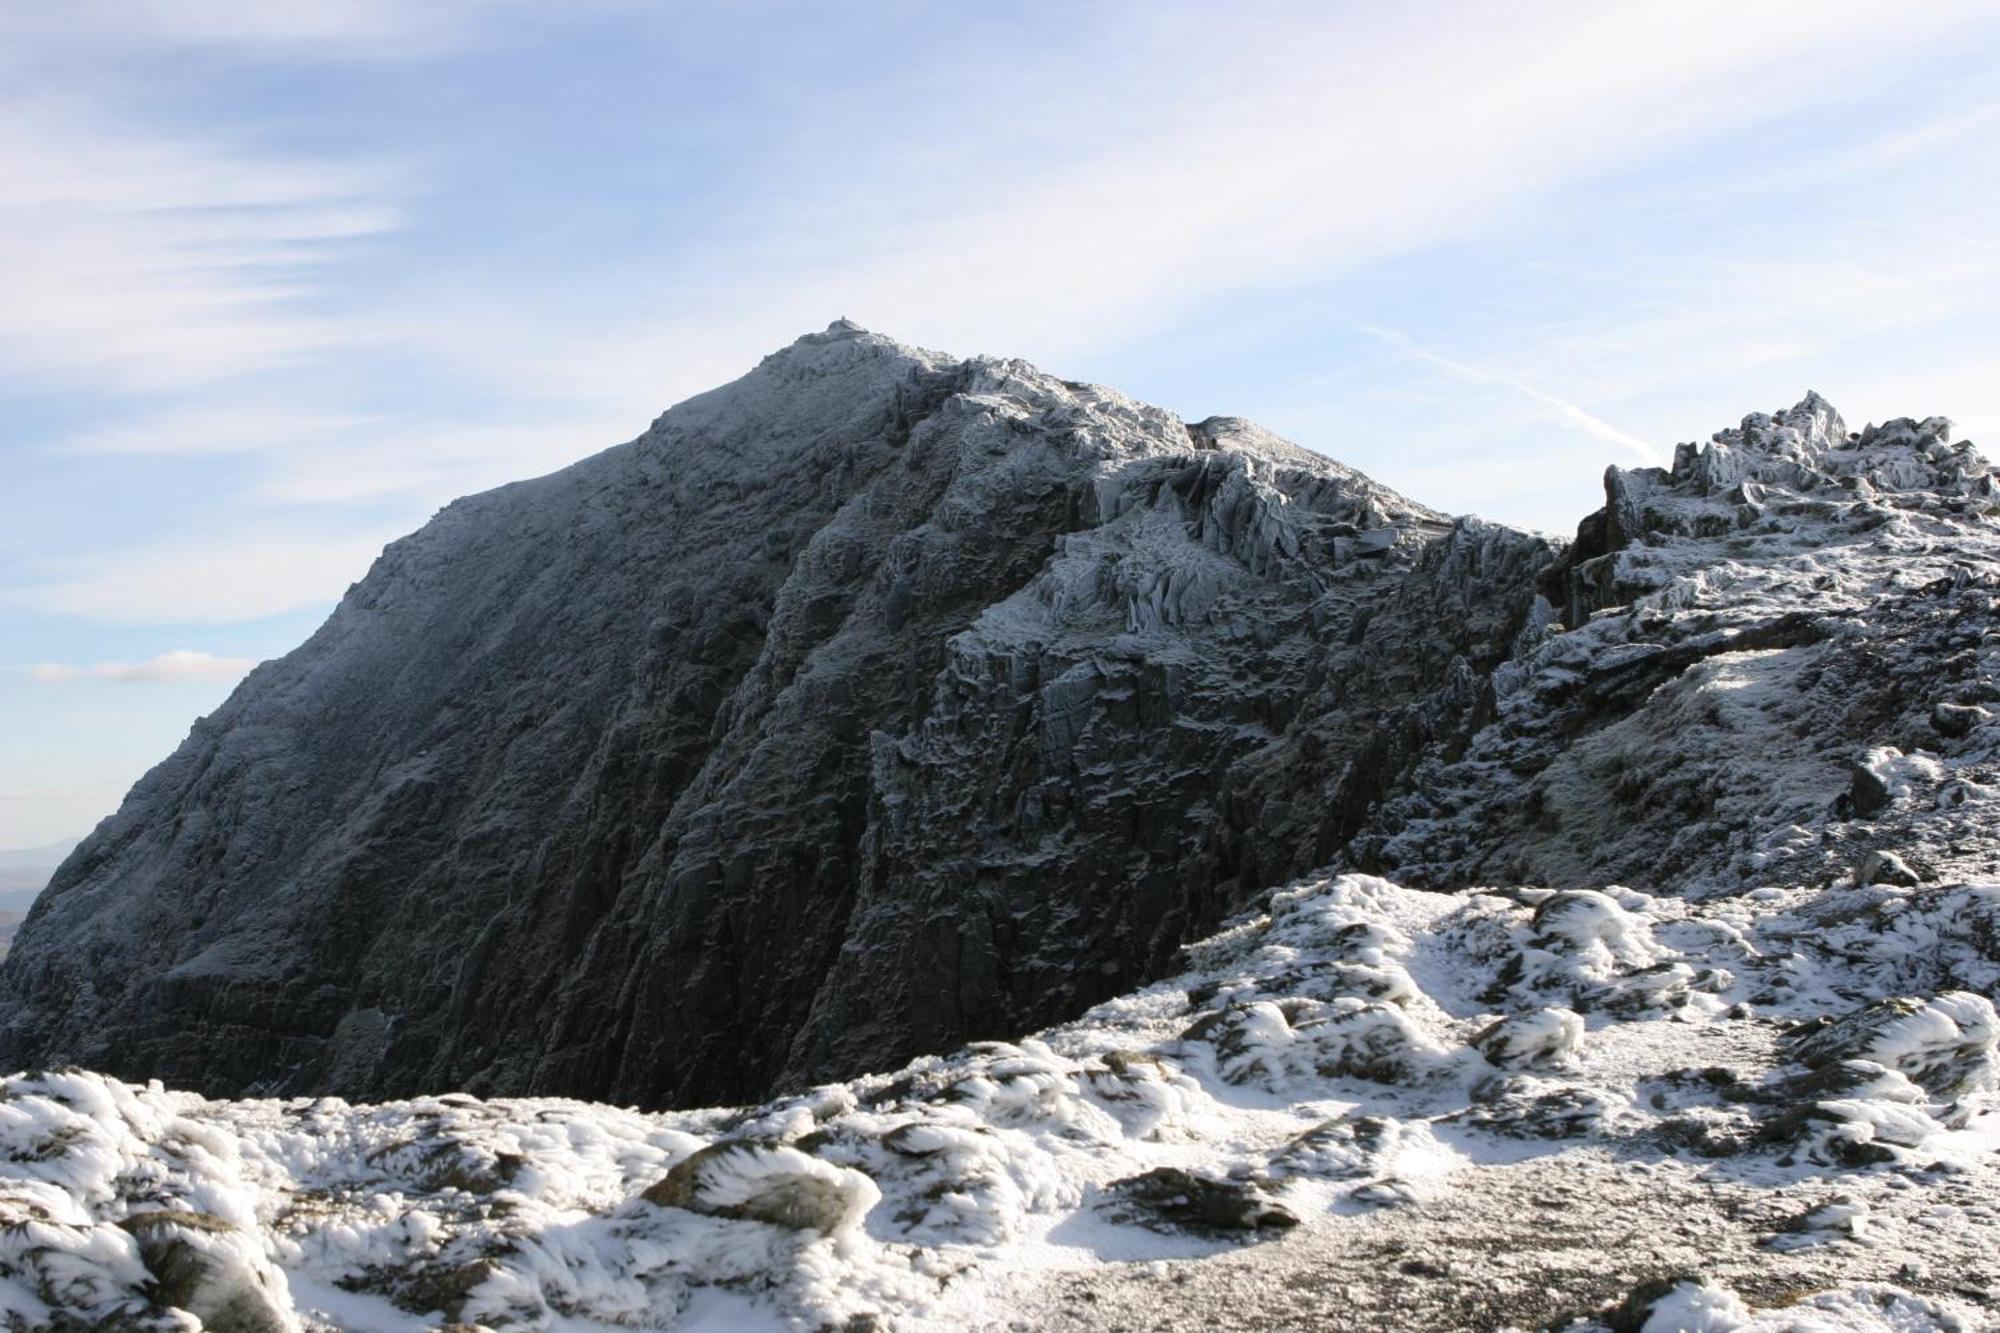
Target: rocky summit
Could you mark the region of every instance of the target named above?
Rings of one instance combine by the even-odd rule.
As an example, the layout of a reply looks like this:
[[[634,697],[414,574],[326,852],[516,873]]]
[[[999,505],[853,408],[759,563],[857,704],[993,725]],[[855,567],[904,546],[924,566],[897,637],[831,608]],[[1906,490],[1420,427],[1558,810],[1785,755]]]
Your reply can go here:
[[[1195,423],[1007,360],[951,360],[836,323],[567,471],[458,502],[385,555],[304,647],[257,670],[61,867],[0,975],[0,1132],[0,1308],[14,1329],[1253,1329],[1323,1327],[1967,1333],[2000,1311],[2000,836],[2000,485],[1941,418],[1849,429],[1817,395],[1678,450],[1671,469],[1610,470],[1606,504],[1568,542],[1435,512],[1234,418]]]

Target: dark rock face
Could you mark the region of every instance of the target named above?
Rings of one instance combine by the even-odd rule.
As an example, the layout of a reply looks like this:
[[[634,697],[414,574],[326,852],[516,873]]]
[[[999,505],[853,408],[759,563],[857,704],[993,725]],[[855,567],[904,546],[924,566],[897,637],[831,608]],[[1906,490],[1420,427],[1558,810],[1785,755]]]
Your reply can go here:
[[[1343,819],[1322,799],[1375,714],[1435,690],[1471,652],[1473,675],[1495,656],[1552,552],[1533,538],[1449,523],[1351,471],[1230,418],[1196,424],[1011,362],[948,360],[838,325],[771,358],[742,381],[674,408],[639,439],[554,475],[459,501],[384,556],[305,646],[255,672],[61,869],[1,975],[6,1063],[74,1062],[218,1093],[327,1091],[367,1098],[454,1087],[665,1105],[735,1101],[1059,1019],[1164,969],[1177,946],[1338,843]],[[1470,612],[1445,636],[1408,623],[1452,596]],[[1460,586],[1452,561],[1479,565],[1486,584]]]

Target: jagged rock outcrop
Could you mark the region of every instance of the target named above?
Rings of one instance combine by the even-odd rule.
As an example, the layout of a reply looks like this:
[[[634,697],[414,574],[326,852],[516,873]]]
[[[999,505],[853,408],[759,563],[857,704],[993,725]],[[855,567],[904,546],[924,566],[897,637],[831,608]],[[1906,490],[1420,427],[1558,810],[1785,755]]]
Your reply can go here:
[[[1949,776],[1941,760],[1981,754],[1998,739],[1982,704],[2000,699],[2000,665],[1986,637],[2000,593],[2000,484],[1969,442],[1952,442],[1947,421],[1898,419],[1854,434],[1818,394],[1777,415],[1753,414],[1705,446],[1681,445],[1672,469],[1609,470],[1606,502],[1545,577],[1543,618],[1528,623],[1512,657],[1492,670],[1478,734],[1424,748],[1342,851],[1344,863],[1435,888],[1518,882],[1574,886],[1610,882],[1683,893],[1842,878],[1873,850],[1937,855],[1964,838],[1957,807],[1973,779]],[[1440,710],[1427,700],[1410,711],[1427,718]]]
[[[1239,420],[1179,418],[1008,360],[952,360],[838,324],[775,355],[741,381],[673,408],[639,439],[551,476],[459,501],[385,555],[307,645],[255,672],[61,869],[0,975],[0,1064],[73,1063],[212,1091],[559,1093],[660,1106],[739,1101],[1062,1019],[1171,969],[1178,949],[1269,889],[1330,864],[1440,889],[1507,883],[1688,892],[1811,879],[1922,880],[1953,830],[1944,758],[1985,752],[2000,675],[1978,636],[1999,587],[1987,465],[1935,418],[1851,433],[1818,397],[1679,451],[1673,469],[1611,470],[1606,503],[1569,544],[1472,518],[1452,520]]]

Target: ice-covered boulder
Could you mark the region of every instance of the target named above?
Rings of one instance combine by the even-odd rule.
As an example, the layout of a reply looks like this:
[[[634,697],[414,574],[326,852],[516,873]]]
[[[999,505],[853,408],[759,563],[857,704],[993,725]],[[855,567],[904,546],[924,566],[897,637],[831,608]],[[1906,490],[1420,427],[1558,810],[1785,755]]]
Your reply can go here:
[[[135,1213],[120,1223],[133,1237],[152,1279],[152,1297],[159,1304],[183,1310],[197,1318],[208,1333],[296,1333],[300,1328],[284,1278],[270,1263],[261,1241],[212,1214],[170,1210]]]
[[[789,1146],[743,1142],[722,1142],[703,1148],[680,1163],[641,1195],[648,1203],[722,1217],[763,1222],[793,1230],[811,1230],[831,1235],[854,1227],[881,1198],[880,1190],[861,1172],[832,1165]]]
[[[1490,1063],[1502,1068],[1559,1068],[1569,1063],[1582,1044],[1585,1026],[1580,1016],[1566,1009],[1547,1008],[1501,1018],[1481,1031],[1471,1043]]]
[[[1868,1060],[1894,1070],[1936,1094],[1949,1094],[1966,1088],[1991,1086],[1995,1079],[1995,1048],[2000,1036],[2000,1020],[1990,999],[1970,992],[1953,992],[1927,999],[1903,996],[1886,997],[1802,1033],[1792,1042],[1791,1055],[1813,1069],[1839,1061]]]
[[[1111,1182],[1106,1188],[1105,1212],[1112,1217],[1159,1229],[1222,1237],[1288,1230],[1299,1225],[1297,1216],[1249,1182],[1195,1174],[1179,1168],[1161,1167],[1137,1176]]]

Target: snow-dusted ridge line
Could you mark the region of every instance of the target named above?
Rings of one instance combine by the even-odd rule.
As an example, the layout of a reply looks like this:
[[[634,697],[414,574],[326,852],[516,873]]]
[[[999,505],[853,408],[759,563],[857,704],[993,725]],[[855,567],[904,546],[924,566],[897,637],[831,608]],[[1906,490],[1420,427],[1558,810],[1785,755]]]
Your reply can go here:
[[[1822,1323],[1773,1327],[1972,1329],[1977,1321],[1951,1277],[1989,1254],[1996,1231],[1991,1200],[2000,1135],[1993,993],[2000,956],[1960,942],[2000,929],[2000,885],[1965,885],[1918,894],[1882,885],[1689,903],[1620,890],[1439,895],[1347,875],[1287,889],[1261,914],[1192,950],[1193,970],[1020,1043],[993,1043],[747,1110],[647,1115],[566,1101],[439,1098],[360,1108],[335,1100],[216,1102],[72,1071],[18,1076],[0,1083],[0,1296],[21,1327],[191,1328],[187,1315],[256,1308],[251,1328],[335,1327],[326,1293],[360,1292],[384,1327],[695,1327],[721,1310],[798,1328],[997,1328],[1048,1317],[1048,1293],[1142,1260],[1203,1280],[1201,1256],[1267,1238],[1274,1261],[1341,1270],[1341,1254],[1391,1235],[1408,1239],[1402,1268],[1356,1267],[1322,1315],[1403,1301],[1405,1327],[1427,1327],[1412,1289],[1447,1307],[1474,1292],[1489,1322],[1548,1320],[1566,1294],[1466,1268],[1464,1256],[1422,1246],[1428,1220],[1507,1207],[1509,1177],[1566,1166],[1584,1186],[1623,1161],[1656,1199],[1683,1196],[1712,1253],[1705,1274],[1801,1290],[1902,1274],[1896,1294],[1813,1298]],[[1908,972],[1915,951],[1965,987],[1928,999],[1854,1005]],[[1676,1298],[1721,1328],[1762,1328],[1726,1296]],[[1831,910],[1851,924],[1801,938],[1795,914]],[[1610,1271],[1662,1277],[1642,1256],[1647,1241]]]

